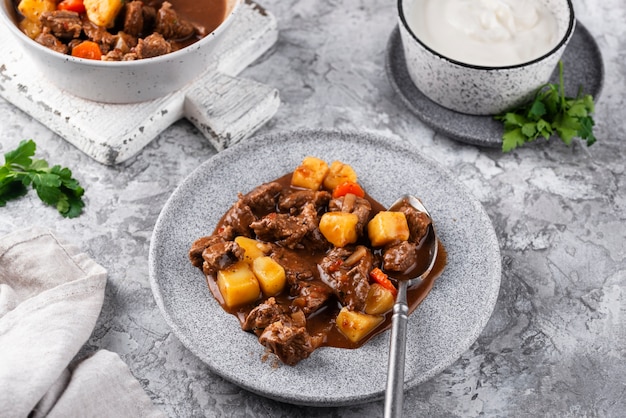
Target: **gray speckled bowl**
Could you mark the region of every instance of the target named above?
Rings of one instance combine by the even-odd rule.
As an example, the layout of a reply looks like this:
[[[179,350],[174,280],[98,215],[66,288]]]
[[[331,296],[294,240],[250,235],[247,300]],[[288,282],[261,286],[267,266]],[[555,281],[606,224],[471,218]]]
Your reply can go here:
[[[448,261],[444,271],[425,300],[409,318],[405,378],[405,389],[411,388],[439,373],[454,362],[478,337],[490,317],[498,296],[501,274],[501,260],[498,242],[491,222],[480,203],[447,171],[402,141],[363,133],[316,130],[275,133],[251,138],[214,156],[191,173],[174,192],[162,210],[152,236],[149,260],[150,281],[155,299],[166,321],[183,344],[208,365],[213,372],[252,392],[288,403],[320,406],[347,405],[380,399],[384,396],[387,368],[389,332],[382,333],[357,350],[322,347],[293,367],[282,365],[277,368],[272,360],[263,361],[264,349],[253,334],[243,332],[237,319],[223,310],[210,293],[203,274],[188,261],[188,250],[194,240],[213,231],[222,214],[235,202],[238,192],[246,192],[260,184],[277,178],[291,171],[309,154],[330,162],[336,159],[351,164],[359,176],[359,181],[370,194],[384,205],[390,205],[401,194],[410,193],[420,197],[429,209],[448,255]]]
[[[185,86],[209,68],[211,64],[211,54],[222,33],[230,24],[241,0],[229,0],[224,21],[217,29],[202,39],[183,49],[161,56],[136,61],[110,62],[92,60],[74,57],[56,52],[39,44],[24,34],[15,24],[15,16],[11,0],[0,0],[0,24],[6,25],[34,62],[41,70],[43,76],[60,88],[78,97],[105,103],[130,103],[151,100],[164,96]]]
[[[432,49],[417,37],[406,21],[415,0],[398,0],[398,16],[400,32],[408,71],[412,81],[423,94],[436,103],[446,108],[463,113],[477,115],[489,115],[498,114],[528,100],[537,89],[549,79],[573,34],[576,21],[571,0],[541,0],[557,18],[559,43],[545,55],[523,64],[499,67],[491,67],[467,64],[445,56]]]

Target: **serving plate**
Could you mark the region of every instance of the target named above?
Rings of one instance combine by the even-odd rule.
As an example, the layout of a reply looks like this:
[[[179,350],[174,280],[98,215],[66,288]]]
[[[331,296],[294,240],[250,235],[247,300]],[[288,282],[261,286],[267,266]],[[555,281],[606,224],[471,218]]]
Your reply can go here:
[[[307,359],[292,367],[264,360],[264,349],[254,335],[242,331],[236,318],[224,312],[209,291],[202,273],[190,263],[187,254],[193,240],[211,233],[222,214],[236,201],[238,192],[247,192],[264,182],[270,181],[292,171],[307,155],[317,156],[329,162],[339,160],[352,165],[366,191],[387,207],[401,194],[410,193],[420,197],[428,207],[448,255],[446,268],[425,300],[409,318],[405,379],[405,389],[411,388],[434,376],[453,363],[477,338],[489,319],[497,299],[501,275],[500,251],[493,227],[481,204],[449,172],[401,141],[364,133],[326,130],[309,130],[263,135],[229,148],[200,165],[175,190],[163,208],[154,229],[149,254],[150,281],[155,300],[167,322],[181,342],[215,373],[247,390],[276,400],[294,404],[320,406],[338,406],[372,401],[384,397],[387,367],[389,331],[377,336],[360,349],[319,348]]]
[[[392,87],[409,110],[431,128],[457,141],[485,147],[502,147],[503,124],[495,120],[490,116],[479,116],[460,113],[443,107],[432,101],[421,92],[411,81],[407,68],[398,26],[392,32],[388,42],[386,56],[386,71]],[[573,97],[577,95],[579,86],[583,86],[584,93],[592,95],[596,103],[602,91],[604,76],[604,66],[600,50],[594,38],[581,22],[577,20],[575,31],[562,57],[566,90],[566,95]],[[549,80],[554,83],[558,82],[558,68]]]

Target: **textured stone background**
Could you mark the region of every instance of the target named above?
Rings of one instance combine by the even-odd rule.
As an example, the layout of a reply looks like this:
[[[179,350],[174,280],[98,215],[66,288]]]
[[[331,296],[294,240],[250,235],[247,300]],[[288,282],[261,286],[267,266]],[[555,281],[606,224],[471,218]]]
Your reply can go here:
[[[589,148],[577,142],[569,148],[559,142],[541,143],[507,154],[457,143],[428,129],[403,106],[390,87],[384,68],[385,47],[395,23],[395,2],[375,0],[265,0],[260,3],[278,17],[280,34],[277,46],[241,75],[278,88],[283,102],[276,116],[260,132],[322,127],[361,129],[407,141],[457,175],[484,205],[493,222],[501,244],[503,259],[502,289],[493,316],[477,342],[443,373],[404,395],[406,416],[623,416],[626,409],[626,179],[624,175],[626,66],[626,4],[621,0],[574,0],[578,18],[593,33],[602,50],[606,73],[604,89],[595,109],[597,144]],[[204,416],[217,417],[382,417],[383,402],[340,408],[310,408],[283,404],[248,393],[214,375],[177,340],[160,316],[149,287],[147,259],[151,233],[161,207],[175,187],[195,167],[216,153],[189,122],[180,121],[155,139],[140,154],[120,166],[106,167],[93,161],[12,105],[0,99],[0,153],[13,149],[21,139],[35,138],[40,156],[71,168],[87,190],[87,211],[77,219],[65,220],[31,194],[0,209],[0,235],[34,223],[55,230],[60,236],[80,246],[110,272],[105,303],[98,324],[84,351],[105,348],[120,354],[157,405],[172,417]]]

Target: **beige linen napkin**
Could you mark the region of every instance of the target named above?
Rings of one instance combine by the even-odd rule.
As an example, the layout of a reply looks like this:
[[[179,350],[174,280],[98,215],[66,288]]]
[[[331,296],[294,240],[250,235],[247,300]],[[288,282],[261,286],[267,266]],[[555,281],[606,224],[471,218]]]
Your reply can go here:
[[[36,227],[15,232],[0,238],[0,417],[159,417],[164,416],[152,403],[126,365],[117,354],[102,350],[75,364],[70,364],[92,332],[103,303],[107,271],[75,247],[59,241],[51,232]]]

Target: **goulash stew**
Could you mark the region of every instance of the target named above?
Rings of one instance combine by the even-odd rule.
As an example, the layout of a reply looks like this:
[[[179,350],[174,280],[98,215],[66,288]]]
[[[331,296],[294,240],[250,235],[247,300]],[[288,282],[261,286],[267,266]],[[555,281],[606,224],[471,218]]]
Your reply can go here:
[[[172,52],[194,43],[213,31],[225,19],[226,0],[205,0],[201,1],[187,0],[158,1],[94,0],[22,0],[14,2],[19,27],[27,35],[39,43],[60,53],[88,59],[111,61],[128,61],[154,57]]]
[[[191,246],[189,257],[192,264],[202,270],[213,295],[226,311],[237,316],[244,331],[254,333],[262,345],[285,364],[294,365],[310,356],[315,349],[323,346],[357,348],[372,337],[389,328],[396,292],[396,279],[407,273],[418,261],[421,240],[432,220],[427,215],[405,204],[390,212],[368,195],[358,183],[357,175],[351,166],[337,161],[330,163],[314,157],[307,157],[293,172],[273,181],[263,184],[246,194],[239,194],[238,199],[220,220],[212,235],[199,238]],[[426,279],[409,289],[408,296],[411,311],[422,301],[445,266],[445,252],[440,243],[439,256],[434,268]]]

